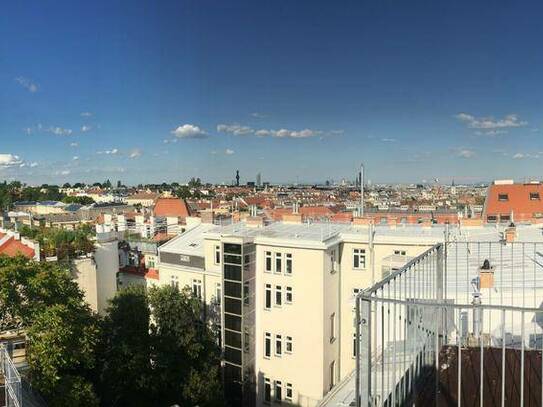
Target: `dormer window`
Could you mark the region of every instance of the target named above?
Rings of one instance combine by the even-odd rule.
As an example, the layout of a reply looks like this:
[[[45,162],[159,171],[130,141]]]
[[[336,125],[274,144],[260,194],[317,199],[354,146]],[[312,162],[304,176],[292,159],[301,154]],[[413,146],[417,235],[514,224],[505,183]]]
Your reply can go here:
[[[530,200],[540,200],[540,194],[537,192],[530,192]]]
[[[504,201],[508,201],[508,194],[498,194],[498,200],[503,202]]]

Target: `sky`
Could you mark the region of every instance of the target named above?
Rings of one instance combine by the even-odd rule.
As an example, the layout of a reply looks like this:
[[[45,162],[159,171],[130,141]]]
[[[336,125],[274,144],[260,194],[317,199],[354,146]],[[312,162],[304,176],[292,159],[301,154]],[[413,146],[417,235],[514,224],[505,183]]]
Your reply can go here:
[[[0,17],[0,179],[16,179],[31,184],[119,180],[128,184],[186,181],[194,176],[213,183],[231,183],[238,168],[242,182],[254,181],[258,172],[266,182],[317,182],[354,178],[360,163],[364,163],[367,177],[374,182],[409,183],[438,178],[442,182],[470,183],[501,178],[540,179],[543,156],[543,55],[541,51],[543,2],[483,1],[238,1],[58,1],[5,2]]]

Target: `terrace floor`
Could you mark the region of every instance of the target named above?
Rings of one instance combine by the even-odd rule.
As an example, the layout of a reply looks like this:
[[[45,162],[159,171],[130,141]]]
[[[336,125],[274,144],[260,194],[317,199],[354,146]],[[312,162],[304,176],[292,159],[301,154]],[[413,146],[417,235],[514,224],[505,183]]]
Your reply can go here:
[[[439,390],[437,397],[437,406],[458,406],[458,348],[453,346],[444,346],[440,353]],[[480,348],[461,348],[461,406],[470,407],[480,406]],[[484,365],[483,380],[483,407],[501,406],[502,382],[502,349],[488,347],[483,350]],[[542,398],[542,376],[541,351],[525,350],[524,355],[524,401],[523,406],[541,406]],[[519,406],[521,397],[521,351],[517,349],[505,349],[505,406]],[[435,378],[435,369],[429,369],[415,392],[414,405],[419,406],[425,406],[436,405]]]

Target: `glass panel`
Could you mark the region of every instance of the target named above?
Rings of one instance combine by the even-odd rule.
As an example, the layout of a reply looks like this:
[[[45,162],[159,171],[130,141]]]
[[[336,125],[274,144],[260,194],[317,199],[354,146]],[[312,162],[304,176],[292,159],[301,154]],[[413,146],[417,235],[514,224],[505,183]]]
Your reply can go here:
[[[232,282],[228,281],[225,281],[224,292],[226,296],[234,297],[237,298],[241,298],[241,283]]]
[[[237,264],[241,264],[241,256],[224,254],[224,262],[227,263]]]
[[[236,254],[240,254],[241,256],[241,245],[237,244],[233,244],[225,243],[224,246],[224,252],[227,253]]]
[[[225,308],[225,312],[241,315],[241,303],[242,305],[241,300],[235,299],[230,298],[226,297],[224,303]]]
[[[225,328],[228,329],[241,332],[241,317],[228,314],[224,314],[225,324]]]
[[[226,330],[224,331],[225,339],[225,345],[231,346],[232,347],[241,348],[241,334],[239,333],[234,332]]]
[[[230,280],[241,281],[241,267],[236,265],[232,265],[226,264],[224,266],[224,278]]]
[[[242,361],[242,354],[241,350],[233,349],[235,348],[225,347],[225,360],[233,363],[241,365]]]

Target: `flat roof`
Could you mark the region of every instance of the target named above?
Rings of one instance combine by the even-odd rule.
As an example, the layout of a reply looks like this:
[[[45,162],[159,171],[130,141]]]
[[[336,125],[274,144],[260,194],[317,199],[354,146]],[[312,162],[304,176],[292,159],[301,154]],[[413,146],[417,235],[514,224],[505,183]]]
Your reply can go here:
[[[199,224],[199,225],[181,234],[165,243],[158,248],[159,252],[165,251],[164,252],[197,256],[204,257],[204,233],[205,233],[215,228],[217,226],[210,224]]]

